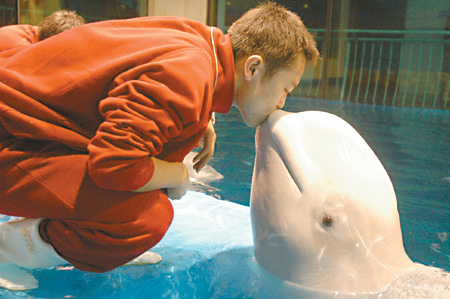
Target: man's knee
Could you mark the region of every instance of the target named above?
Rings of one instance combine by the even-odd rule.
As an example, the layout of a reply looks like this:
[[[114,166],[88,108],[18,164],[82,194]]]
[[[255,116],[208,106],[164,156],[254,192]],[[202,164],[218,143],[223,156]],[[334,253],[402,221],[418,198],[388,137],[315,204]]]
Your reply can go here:
[[[149,201],[139,213],[132,213],[136,218],[132,221],[126,216],[127,220],[122,222],[118,218],[114,223],[106,222],[68,220],[64,221],[52,220],[45,220],[41,226],[41,234],[45,241],[49,242],[63,258],[70,262],[79,270],[94,272],[106,272],[129,262],[150,249],[160,242],[168,230],[174,215],[172,205],[166,197],[156,199],[144,198],[139,199]],[[127,214],[127,210],[123,210],[123,214]]]

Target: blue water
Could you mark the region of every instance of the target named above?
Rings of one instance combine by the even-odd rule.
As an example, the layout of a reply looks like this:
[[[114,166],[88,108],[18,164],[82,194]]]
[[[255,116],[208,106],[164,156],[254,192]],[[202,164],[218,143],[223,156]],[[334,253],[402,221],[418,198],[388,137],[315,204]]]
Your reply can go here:
[[[205,184],[195,184],[191,188],[208,196],[192,192],[182,200],[174,203],[176,214],[173,224],[166,236],[154,250],[163,256],[163,261],[158,265],[122,267],[104,274],[86,273],[67,267],[31,271],[41,285],[38,289],[21,292],[0,290],[0,298],[227,298],[278,298],[273,294],[258,296],[263,282],[260,277],[260,271],[253,259],[253,251],[248,207],[254,159],[254,128],[249,128],[242,123],[237,110],[233,109],[228,115],[217,115],[216,129],[217,139],[215,155],[209,164],[218,172],[223,175],[223,179]],[[392,179],[398,199],[398,205],[406,252],[416,262],[450,270],[450,111],[428,110],[371,106],[320,100],[289,98],[285,109],[289,111],[322,110],[336,114],[354,126],[366,140],[378,156]],[[210,196],[220,200],[214,201]]]

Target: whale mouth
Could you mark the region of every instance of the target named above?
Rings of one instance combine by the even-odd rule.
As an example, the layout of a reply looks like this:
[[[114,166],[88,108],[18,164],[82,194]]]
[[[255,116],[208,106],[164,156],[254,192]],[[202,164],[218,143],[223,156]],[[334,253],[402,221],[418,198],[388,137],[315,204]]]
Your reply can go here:
[[[276,142],[276,139],[274,139],[277,147],[278,147],[279,157],[285,168],[291,179],[298,189],[298,190],[302,195],[304,192],[304,188],[300,182],[299,178],[295,176],[297,175],[299,175],[292,171],[292,164],[289,163],[286,157],[286,156],[285,152],[280,149],[280,145]]]
[[[291,178],[297,187],[301,194],[304,192],[304,187],[303,187],[300,179],[301,175],[298,170],[301,165],[299,165],[299,161],[295,159],[296,155],[292,152],[292,148],[291,144],[293,140],[286,140],[284,132],[285,134],[287,128],[282,122],[283,118],[292,114],[293,113],[288,112],[278,109],[271,113],[268,117],[266,121],[268,127],[272,137],[278,150],[279,156]]]

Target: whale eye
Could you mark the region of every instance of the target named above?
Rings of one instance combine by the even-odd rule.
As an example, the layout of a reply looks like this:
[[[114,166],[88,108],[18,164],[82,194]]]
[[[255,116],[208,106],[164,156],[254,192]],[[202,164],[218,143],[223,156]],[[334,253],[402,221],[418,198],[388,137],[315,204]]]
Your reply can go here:
[[[322,221],[324,225],[329,227],[332,226],[333,221],[332,217],[328,215],[324,215],[322,219]]]

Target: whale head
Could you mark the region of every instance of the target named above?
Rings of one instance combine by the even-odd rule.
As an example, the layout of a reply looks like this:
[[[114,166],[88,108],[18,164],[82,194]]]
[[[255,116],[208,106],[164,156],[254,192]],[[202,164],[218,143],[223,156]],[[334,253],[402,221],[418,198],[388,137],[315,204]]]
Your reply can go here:
[[[263,269],[281,279],[312,289],[342,293],[368,293],[380,291],[396,278],[414,265],[404,250],[395,193],[388,175],[378,158],[360,135],[344,120],[329,113],[313,111],[294,113],[277,110],[256,131],[256,156],[252,182],[250,207],[256,260]]]

